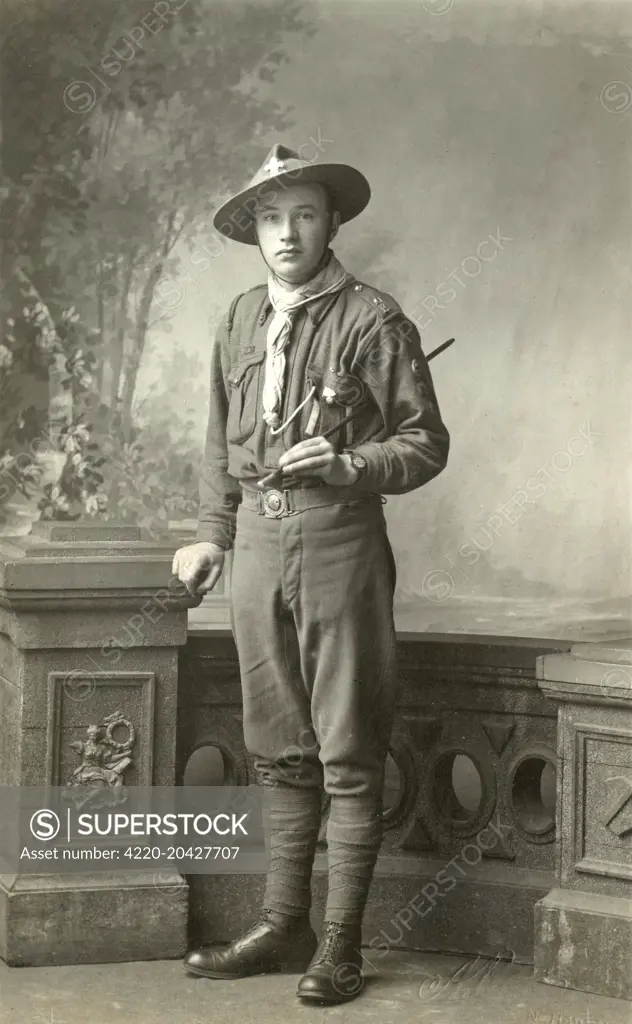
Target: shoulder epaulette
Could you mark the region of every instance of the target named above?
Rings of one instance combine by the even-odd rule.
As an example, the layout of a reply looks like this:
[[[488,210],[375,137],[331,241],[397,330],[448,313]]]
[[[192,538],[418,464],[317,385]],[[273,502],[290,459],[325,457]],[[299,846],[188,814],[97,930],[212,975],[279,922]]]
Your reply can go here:
[[[267,286],[263,285],[256,285],[242,293],[238,294],[232,302],[229,308],[227,316],[227,328],[229,335],[232,330],[233,323],[237,306],[240,300],[245,297],[245,296],[262,289],[267,291]]]
[[[232,301],[227,314],[227,331],[230,336],[230,332],[231,334],[233,323],[234,317],[237,305],[240,299],[244,293],[240,293]]]
[[[401,312],[401,308],[395,299],[386,293],[381,292],[372,286],[360,281],[356,281],[351,286],[352,290],[370,306],[384,316],[389,316]]]

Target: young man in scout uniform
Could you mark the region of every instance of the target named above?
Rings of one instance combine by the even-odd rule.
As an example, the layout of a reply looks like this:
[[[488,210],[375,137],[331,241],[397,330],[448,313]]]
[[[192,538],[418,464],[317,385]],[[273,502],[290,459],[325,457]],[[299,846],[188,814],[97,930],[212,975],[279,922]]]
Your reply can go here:
[[[303,1000],[342,1002],[362,989],[361,922],[382,834],[382,789],[396,697],[395,638],[393,622],[394,561],[386,532],[381,495],[409,492],[435,477],[445,467],[449,443],[417,331],[393,299],[354,279],[328,248],[341,224],[359,215],[370,199],[370,188],[362,173],[344,164],[309,164],[288,148],[276,145],[249,185],[218,210],[214,226],[232,240],[258,246],[268,269],[268,282],[235,298],[221,326],[212,354],[210,409],[201,491],[197,542],[176,552],[173,570],[192,592],[208,593],[220,577],[226,550],[233,548],[232,615],[242,683],[244,736],[268,800],[271,856],[261,919],[249,932],[220,951],[205,947],[187,954],[186,970],[213,978],[235,978],[291,966],[305,971],[297,990]],[[319,944],[310,925],[310,878],[319,833],[322,789],[331,797],[327,827],[328,893],[323,934]]]

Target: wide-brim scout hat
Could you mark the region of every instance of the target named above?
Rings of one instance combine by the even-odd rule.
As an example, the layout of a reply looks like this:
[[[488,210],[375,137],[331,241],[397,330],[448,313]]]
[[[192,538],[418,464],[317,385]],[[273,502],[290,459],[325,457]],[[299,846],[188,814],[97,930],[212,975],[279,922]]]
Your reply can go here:
[[[301,158],[298,153],[278,143],[270,151],[264,162],[246,187],[224,203],[214,215],[213,222],[216,229],[227,237],[246,244],[257,245],[254,227],[253,212],[256,204],[255,200],[271,186],[281,189],[300,184],[318,183],[327,187],[335,207],[340,213],[341,224],[349,221],[359,215],[368,203],[371,195],[369,183],[361,172],[348,164],[312,163]]]

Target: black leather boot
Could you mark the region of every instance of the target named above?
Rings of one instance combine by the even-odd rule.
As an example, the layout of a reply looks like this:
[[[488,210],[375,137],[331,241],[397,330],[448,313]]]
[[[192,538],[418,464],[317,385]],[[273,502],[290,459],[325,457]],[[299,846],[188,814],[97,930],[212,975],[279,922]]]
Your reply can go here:
[[[191,973],[215,979],[237,979],[252,975],[270,973],[285,970],[297,972],[303,971],[313,955],[317,945],[317,938],[311,927],[308,914],[298,917],[292,917],[269,910],[264,910],[261,921],[242,936],[221,949],[205,947],[189,952],[184,961],[185,970]]]
[[[360,925],[347,925],[334,922],[326,922],[324,935],[306,972],[299,982],[297,993],[302,1000],[323,1003],[340,1003],[348,1001],[359,995],[364,985],[364,978],[361,968],[362,959],[361,946],[362,937]]]

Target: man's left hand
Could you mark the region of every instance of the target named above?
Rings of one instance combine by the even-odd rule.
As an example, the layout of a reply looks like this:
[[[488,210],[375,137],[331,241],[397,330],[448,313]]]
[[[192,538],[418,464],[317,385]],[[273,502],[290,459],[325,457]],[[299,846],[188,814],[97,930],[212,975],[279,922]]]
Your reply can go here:
[[[353,484],[358,476],[358,472],[347,457],[337,453],[330,441],[322,437],[315,437],[299,442],[280,457],[279,466],[283,473],[295,475],[300,477],[311,476],[317,476],[334,486]]]

